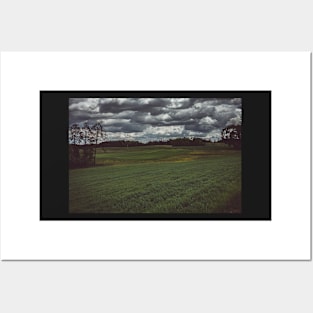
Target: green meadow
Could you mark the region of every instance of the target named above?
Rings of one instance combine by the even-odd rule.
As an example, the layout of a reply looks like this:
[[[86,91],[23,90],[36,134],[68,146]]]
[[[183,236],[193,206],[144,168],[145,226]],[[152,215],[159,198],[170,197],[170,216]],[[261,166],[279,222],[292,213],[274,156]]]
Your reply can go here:
[[[178,147],[166,146],[141,146],[133,147],[97,148],[95,167],[75,169],[69,170],[69,207],[70,213],[239,213],[241,209],[241,151],[230,149],[227,145],[220,143],[208,143],[204,146],[182,146]]]

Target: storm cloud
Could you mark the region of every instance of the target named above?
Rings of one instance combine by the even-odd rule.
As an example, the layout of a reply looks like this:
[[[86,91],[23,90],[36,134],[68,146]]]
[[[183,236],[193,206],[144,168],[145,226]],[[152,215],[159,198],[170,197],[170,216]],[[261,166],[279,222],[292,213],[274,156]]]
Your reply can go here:
[[[69,125],[76,124],[82,125],[86,122],[92,125],[98,122],[102,124],[108,136],[109,140],[116,140],[131,139],[146,142],[152,140],[157,140],[181,137],[196,137],[208,139],[219,139],[221,130],[227,126],[233,124],[237,125],[241,124],[242,114],[242,98],[69,98]]]

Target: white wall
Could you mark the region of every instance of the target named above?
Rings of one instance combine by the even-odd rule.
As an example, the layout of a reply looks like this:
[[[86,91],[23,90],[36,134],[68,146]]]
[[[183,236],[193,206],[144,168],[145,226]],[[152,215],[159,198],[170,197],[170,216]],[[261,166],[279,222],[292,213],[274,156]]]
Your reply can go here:
[[[0,310],[4,312],[202,312],[307,312],[312,312],[313,262],[0,262]],[[272,50],[313,51],[312,31],[313,25],[311,1],[284,2],[262,1],[183,1],[105,1],[34,1],[2,0],[0,6],[0,51],[25,50],[89,50],[212,50],[216,51],[229,50]]]

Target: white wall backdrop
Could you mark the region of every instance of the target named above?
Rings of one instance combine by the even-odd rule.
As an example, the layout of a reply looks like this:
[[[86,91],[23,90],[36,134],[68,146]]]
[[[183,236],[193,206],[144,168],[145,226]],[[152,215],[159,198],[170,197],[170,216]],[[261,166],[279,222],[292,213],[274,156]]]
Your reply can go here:
[[[1,93],[2,111],[1,128],[4,133],[11,128],[13,115],[15,125],[25,125],[34,138],[30,141],[22,141],[17,145],[12,145],[12,138],[19,138],[20,128],[15,126],[2,139],[2,163],[13,165],[3,167],[1,242],[1,255],[4,260],[36,260],[41,259],[64,260],[114,260],[118,259],[175,260],[306,260],[310,259],[310,193],[309,189],[310,139],[310,52],[304,52],[48,52],[1,52]],[[272,221],[109,221],[55,221],[43,222],[38,220],[39,206],[39,94],[39,90],[272,90]],[[292,142],[301,147],[301,151],[289,148]],[[21,175],[17,179],[12,174],[12,168]],[[21,151],[28,151],[20,162]]]
[[[311,294],[313,278],[313,262],[296,262],[0,262],[0,310],[4,312],[72,312],[104,312],[177,312],[230,312],[296,312],[312,312]],[[235,51],[250,50],[271,51],[283,50],[300,51],[313,51],[312,34],[313,25],[311,0],[283,3],[268,1],[183,1],[87,1],[14,1],[2,0],[0,6],[0,51],[51,51],[140,50]],[[300,153],[307,157],[307,147],[297,147]],[[1,180],[1,196],[5,182]],[[300,181],[304,188],[309,188],[307,184]],[[292,164],[292,170],[296,175],[296,167]],[[5,167],[1,156],[1,168]],[[13,168],[12,175],[18,175]],[[42,245],[41,250],[48,249]]]

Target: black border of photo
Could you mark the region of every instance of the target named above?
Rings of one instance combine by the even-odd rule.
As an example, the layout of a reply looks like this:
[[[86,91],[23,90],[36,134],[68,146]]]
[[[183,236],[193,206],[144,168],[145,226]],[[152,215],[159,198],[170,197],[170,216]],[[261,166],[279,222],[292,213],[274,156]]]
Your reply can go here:
[[[40,91],[40,220],[271,220],[271,91]],[[136,214],[82,214],[70,214],[68,209],[69,199],[68,134],[68,114],[69,98],[105,98],[104,97],[117,98],[129,97],[140,98],[162,98],[174,97],[181,98],[242,98],[242,210],[240,214],[152,214],[148,213]]]

